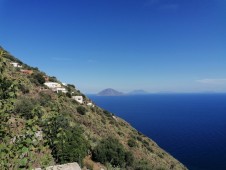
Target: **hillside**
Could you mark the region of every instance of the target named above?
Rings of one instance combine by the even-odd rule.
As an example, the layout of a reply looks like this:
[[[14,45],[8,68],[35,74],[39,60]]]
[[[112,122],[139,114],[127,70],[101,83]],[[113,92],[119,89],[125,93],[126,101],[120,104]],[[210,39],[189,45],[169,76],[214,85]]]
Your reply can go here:
[[[111,88],[106,88],[108,89],[105,89],[99,92],[97,95],[102,96],[118,96],[123,95],[123,93],[115,90]]]
[[[31,67],[14,57],[2,48],[0,48],[0,122],[1,120],[0,129],[0,170],[29,169],[73,162],[77,162],[82,167],[98,170],[102,167],[105,169],[115,169],[112,167],[117,167],[121,169],[142,170],[183,170],[187,169],[183,165],[162,149],[153,141],[142,134],[132,127],[125,121],[109,112],[95,105],[83,94],[71,84],[62,84],[56,77],[48,75],[41,71],[37,68]]]

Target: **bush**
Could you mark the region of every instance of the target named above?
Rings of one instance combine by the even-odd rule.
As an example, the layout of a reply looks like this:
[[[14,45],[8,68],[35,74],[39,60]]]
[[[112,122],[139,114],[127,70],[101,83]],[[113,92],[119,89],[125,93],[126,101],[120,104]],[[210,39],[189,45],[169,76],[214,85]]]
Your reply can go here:
[[[103,140],[102,140],[93,151],[93,159],[104,164],[110,163],[114,166],[125,167],[133,164],[133,156],[130,152],[126,152],[122,144],[120,144],[118,140],[111,137],[108,138]]]
[[[147,161],[143,160],[139,160],[141,161],[137,161],[134,166],[134,169],[137,170],[151,170],[152,168],[148,165]]]
[[[50,77],[49,76],[49,81],[52,82],[57,82],[57,78],[54,76]]]
[[[77,108],[77,112],[82,115],[85,115],[86,113],[86,108],[82,106],[78,106]]]
[[[26,86],[22,84],[19,84],[18,88],[20,89],[18,90],[21,90],[23,94],[29,93],[29,88]]]
[[[164,155],[161,153],[156,154],[161,158],[164,158]]]
[[[50,118],[43,123],[43,130],[46,135],[47,144],[49,145],[52,150],[52,154],[56,162],[62,164],[64,163],[77,162],[81,165],[82,164],[82,160],[87,156],[89,148],[89,144],[87,140],[82,136],[82,129],[79,127],[71,127],[67,119],[61,115],[58,115],[51,118]]]
[[[69,84],[66,86],[74,88],[75,90],[75,85],[71,84]]]
[[[38,101],[39,102],[41,106],[46,106],[44,107],[48,106],[51,101],[51,95],[48,93],[44,92],[40,92],[39,95],[40,97]]]
[[[105,110],[103,112],[107,117],[111,117],[112,115],[109,111]]]
[[[131,166],[133,164],[134,160],[134,158],[131,152],[126,152],[125,155],[125,161],[128,166]]]
[[[33,111],[33,110],[36,106],[37,102],[34,100],[28,98],[22,97],[23,98],[19,98],[15,106],[15,112],[20,115],[26,119],[30,119],[34,118],[35,114]]]
[[[145,140],[143,140],[143,144],[145,147],[149,147],[149,142]]]
[[[44,74],[40,73],[34,73],[31,75],[33,80],[31,81],[37,85],[43,85],[45,82]]]
[[[137,145],[135,140],[131,138],[131,139],[128,140],[128,146],[131,147],[135,147]]]
[[[72,97],[71,93],[67,92],[66,95],[69,99],[70,98]]]
[[[58,137],[57,141],[60,143],[56,144],[58,161],[59,163],[63,163],[78,162],[81,166],[82,162],[82,161],[88,154],[89,147],[88,143],[82,135],[80,129],[74,127],[70,127],[65,130],[65,135],[61,137]]]
[[[137,140],[142,142],[144,140],[139,136],[137,136]]]

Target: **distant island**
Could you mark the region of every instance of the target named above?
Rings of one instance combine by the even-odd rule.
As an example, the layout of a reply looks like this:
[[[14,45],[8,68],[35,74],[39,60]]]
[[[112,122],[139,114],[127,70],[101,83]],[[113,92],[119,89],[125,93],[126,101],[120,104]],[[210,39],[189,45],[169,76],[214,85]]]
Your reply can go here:
[[[135,90],[132,91],[127,93],[123,93],[111,88],[106,88],[108,89],[105,89],[101,91],[98,93],[96,94],[99,96],[115,96],[130,95],[146,95],[150,93],[146,91],[141,89]]]
[[[128,95],[143,95],[150,94],[148,92],[140,89],[138,90],[134,90],[128,93]]]
[[[106,88],[108,89],[105,89],[101,91],[96,95],[100,96],[117,96],[124,95],[124,93],[117,91],[111,88]]]

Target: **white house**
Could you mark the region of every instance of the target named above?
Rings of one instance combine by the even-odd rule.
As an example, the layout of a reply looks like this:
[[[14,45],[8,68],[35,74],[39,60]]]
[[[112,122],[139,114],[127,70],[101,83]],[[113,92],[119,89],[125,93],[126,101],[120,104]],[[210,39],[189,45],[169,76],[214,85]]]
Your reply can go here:
[[[60,87],[56,87],[58,88],[53,88],[52,90],[58,93],[60,92],[65,93],[69,92],[65,89],[67,88]]]
[[[62,82],[63,86],[67,86],[67,83],[63,83]]]
[[[87,106],[94,107],[94,104],[91,102],[89,102],[88,101]]]
[[[21,64],[20,66],[19,63],[15,62],[11,62],[9,63],[15,67],[22,68]]]
[[[60,84],[56,82],[45,82],[44,84],[50,88],[52,89],[55,88],[61,88],[61,84]]]
[[[81,105],[83,102],[83,96],[72,96],[72,100],[73,99],[80,103]]]

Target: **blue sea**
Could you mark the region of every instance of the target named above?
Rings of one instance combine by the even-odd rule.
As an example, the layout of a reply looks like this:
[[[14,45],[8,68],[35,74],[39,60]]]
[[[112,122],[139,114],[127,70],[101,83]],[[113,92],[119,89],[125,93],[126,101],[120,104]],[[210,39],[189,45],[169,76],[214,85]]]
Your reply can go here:
[[[105,109],[126,120],[139,131],[154,140],[157,144],[176,158],[191,170],[226,170],[226,94],[154,94],[150,95],[118,96],[100,96],[88,95],[96,104]]]

